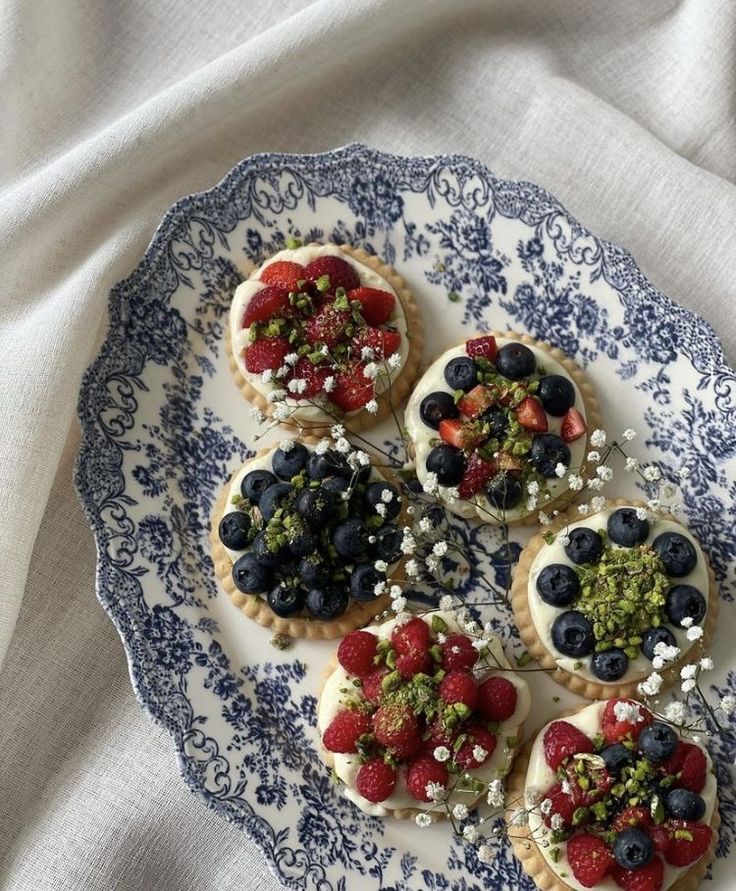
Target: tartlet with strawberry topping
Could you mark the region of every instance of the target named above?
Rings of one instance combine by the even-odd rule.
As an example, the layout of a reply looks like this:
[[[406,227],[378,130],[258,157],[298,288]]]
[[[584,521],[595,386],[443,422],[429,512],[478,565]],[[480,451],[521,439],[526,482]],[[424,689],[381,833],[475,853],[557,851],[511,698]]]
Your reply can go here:
[[[674,727],[655,718],[641,703],[621,698],[593,703],[545,726],[519,756],[509,781],[509,798],[527,809],[528,823],[520,829],[516,819],[511,837],[516,855],[539,888],[555,890],[596,888],[600,891],[668,891],[690,891],[697,887],[713,857],[719,824],[717,790],[710,757],[702,745],[682,737]]]
[[[512,671],[499,639],[493,634],[475,642],[460,629],[453,613],[438,611],[421,616],[403,615],[375,627],[349,633],[340,644],[335,661],[331,662],[319,700],[317,717],[321,754],[349,799],[367,814],[409,819],[424,811],[434,820],[446,815],[445,805],[461,802],[471,808],[491,781],[504,777],[511,767],[530,705],[527,683]]]
[[[416,385],[405,411],[405,424],[414,448],[417,478],[428,491],[457,489],[457,498],[446,498],[450,510],[459,515],[497,524],[537,524],[540,510],[547,512],[560,507],[571,494],[565,476],[571,467],[584,476],[589,434],[600,426],[597,402],[592,387],[580,368],[559,350],[527,336],[508,332],[493,332],[469,340],[444,352],[431,364]]]
[[[280,633],[299,638],[334,639],[371,620],[388,605],[385,586],[400,575],[403,507],[398,487],[367,453],[352,449],[343,437],[334,442],[307,437],[283,441],[279,446],[263,450],[243,464],[224,486],[213,513],[210,537],[215,574],[234,604],[251,619]]]
[[[393,268],[363,250],[347,246],[313,244],[280,251],[256,268],[237,288],[232,301],[226,342],[232,374],[243,395],[265,414],[307,430],[322,428],[343,417],[349,417],[351,431],[366,429],[386,417],[405,397],[417,375],[423,344],[423,329],[417,304],[403,280]]]

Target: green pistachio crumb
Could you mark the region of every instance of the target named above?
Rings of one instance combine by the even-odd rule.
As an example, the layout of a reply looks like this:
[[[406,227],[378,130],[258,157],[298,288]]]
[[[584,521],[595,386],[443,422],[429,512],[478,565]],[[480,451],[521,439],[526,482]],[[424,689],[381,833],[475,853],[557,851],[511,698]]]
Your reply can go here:
[[[270,640],[270,645],[279,650],[288,650],[293,644],[293,639],[287,635],[283,634],[275,634]]]

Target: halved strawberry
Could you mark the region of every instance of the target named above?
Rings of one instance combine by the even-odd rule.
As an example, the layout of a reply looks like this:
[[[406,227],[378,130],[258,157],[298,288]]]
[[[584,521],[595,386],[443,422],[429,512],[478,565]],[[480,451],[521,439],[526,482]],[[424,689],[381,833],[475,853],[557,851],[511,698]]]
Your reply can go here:
[[[329,394],[329,399],[345,412],[355,411],[364,407],[374,396],[374,382],[363,375],[363,364],[355,364],[337,373],[335,377],[335,387]]]
[[[635,740],[644,728],[653,721],[653,716],[644,706],[631,700],[616,698],[608,701],[605,707],[602,718],[602,734],[608,744],[619,742],[629,735]],[[621,703],[638,706],[639,721],[620,720],[616,715],[616,708]]]
[[[394,328],[378,328],[370,327],[362,329],[354,338],[352,343],[358,355],[363,347],[368,347],[373,350],[375,358],[386,358],[398,351],[401,343],[401,334]]]
[[[546,414],[542,405],[537,399],[531,396],[527,396],[516,408],[517,418],[522,427],[533,432],[545,432],[549,429]]]
[[[244,351],[244,358],[247,371],[254,373],[260,373],[267,370],[275,370],[283,365],[285,357],[291,348],[288,339],[284,337],[266,337],[258,340],[250,344]]]
[[[384,290],[367,287],[359,287],[348,292],[348,300],[357,301],[361,304],[361,313],[367,324],[375,326],[387,322],[393,312],[395,301],[394,295]]]
[[[255,293],[247,305],[241,327],[246,328],[256,322],[264,322],[276,316],[288,313],[291,309],[288,298],[289,292],[281,287],[274,287],[268,286]]]
[[[484,489],[487,482],[496,472],[497,468],[494,462],[487,461],[474,452],[470,457],[467,464],[461,481],[458,488],[460,499],[467,499],[471,497]]]
[[[592,753],[594,749],[592,740],[583,733],[578,728],[566,721],[559,720],[551,723],[545,732],[543,740],[543,745],[546,762],[555,771],[563,761],[571,755],[583,752]]]
[[[325,381],[330,372],[327,367],[313,364],[307,357],[301,357],[295,365],[293,372],[286,381],[294,379],[303,380],[307,383],[306,389],[299,393],[295,393],[295,398],[306,399],[312,398],[323,391]]]
[[[499,470],[518,471],[523,470],[523,463],[520,458],[507,451],[501,451],[494,457]]]
[[[356,270],[348,261],[337,256],[328,255],[320,257],[308,264],[305,270],[305,277],[313,281],[327,275],[329,279],[330,290],[334,292],[338,287],[342,287],[348,292],[360,287],[360,279]]]
[[[587,432],[587,424],[581,413],[573,407],[568,410],[563,418],[561,426],[560,435],[564,442],[569,443],[577,440]]]
[[[670,838],[670,843],[665,854],[666,861],[672,865],[678,867],[688,866],[702,857],[709,847],[712,837],[712,831],[710,826],[706,824],[675,820],[671,820],[664,824]]]
[[[313,345],[317,343],[324,343],[331,349],[339,342],[345,333],[345,329],[351,320],[351,315],[348,311],[336,309],[333,302],[323,306],[308,320],[305,330],[305,337],[308,343]]]
[[[485,387],[481,383],[463,395],[460,399],[457,404],[458,409],[465,415],[470,418],[475,419],[492,406],[494,401],[492,393]]]
[[[446,442],[460,449],[471,449],[483,442],[488,437],[475,424],[463,421],[459,419],[445,419],[440,422],[439,427],[440,437]]]
[[[494,362],[498,351],[498,347],[495,338],[491,335],[485,335],[480,337],[471,339],[466,342],[466,354],[472,358],[481,357]]]
[[[264,268],[261,272],[260,277],[260,281],[272,285],[280,286],[290,291],[295,291],[298,287],[297,283],[307,278],[305,268],[300,264],[290,261],[275,261]]]

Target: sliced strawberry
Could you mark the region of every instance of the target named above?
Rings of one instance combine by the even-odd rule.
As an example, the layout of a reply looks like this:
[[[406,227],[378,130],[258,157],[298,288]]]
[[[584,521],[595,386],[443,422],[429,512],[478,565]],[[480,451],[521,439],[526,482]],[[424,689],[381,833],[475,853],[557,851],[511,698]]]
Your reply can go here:
[[[260,281],[272,285],[280,286],[290,291],[296,291],[298,287],[298,282],[306,279],[307,277],[304,267],[300,264],[290,261],[275,261],[264,268],[261,272],[260,277]]]
[[[665,859],[672,865],[678,867],[688,866],[703,856],[708,849],[712,838],[712,831],[710,826],[705,824],[673,820],[664,824],[670,838],[670,843],[665,854]]]
[[[348,300],[357,301],[361,304],[361,314],[368,324],[374,326],[387,322],[393,311],[395,303],[394,295],[384,290],[367,287],[359,287],[348,292]]]
[[[495,360],[498,351],[498,347],[495,338],[491,335],[485,335],[480,337],[468,340],[466,343],[466,354],[472,358],[482,357],[492,362]]]
[[[495,460],[499,470],[520,471],[523,469],[523,463],[520,458],[507,451],[501,451],[495,458]]]
[[[242,323],[242,328],[247,328],[254,323],[267,321],[277,316],[287,314],[291,309],[288,297],[288,291],[280,287],[269,287],[261,289],[253,295],[246,308]]]
[[[345,412],[357,411],[365,406],[374,396],[374,382],[363,375],[363,364],[358,363],[348,367],[335,375],[335,387],[329,394],[329,399]]]
[[[286,337],[266,337],[258,340],[250,344],[244,351],[244,358],[247,371],[254,373],[261,373],[267,370],[275,370],[283,365],[285,356],[289,353],[291,347]]]
[[[617,865],[612,866],[611,873],[618,885],[626,891],[658,891],[662,888],[664,872],[664,865],[661,859],[655,856],[648,865],[637,869],[627,870]]]
[[[305,278],[315,281],[326,275],[329,279],[330,291],[342,287],[348,292],[360,287],[360,279],[356,270],[348,261],[337,256],[328,255],[319,258],[308,264],[305,270]]]
[[[551,723],[544,734],[543,743],[545,758],[548,764],[555,771],[563,761],[571,755],[583,752],[592,753],[594,749],[592,740],[576,727],[568,722],[560,720]]]
[[[698,746],[692,745],[686,755],[681,770],[681,777],[676,781],[675,785],[695,793],[700,793],[705,785],[707,774],[707,760],[705,754]]]
[[[542,405],[537,399],[531,396],[527,396],[516,408],[517,418],[522,427],[533,432],[545,432],[549,429],[546,414]]]
[[[564,822],[564,826],[568,828],[572,826],[573,815],[578,806],[573,799],[571,795],[562,791],[561,785],[557,783],[546,793],[545,798],[550,800],[552,804],[550,812],[544,816],[544,821],[547,826],[551,828],[551,820],[553,815],[559,814]]]
[[[644,706],[631,700],[615,698],[608,701],[603,712],[602,723],[602,732],[606,742],[610,744],[621,741],[628,736],[635,740],[644,728],[653,721],[653,716]],[[621,703],[638,706],[639,721],[620,720],[616,715],[616,708]]]
[[[602,839],[590,834],[585,833],[574,836],[567,843],[566,853],[573,875],[578,882],[585,887],[593,887],[600,883],[614,864],[613,856],[611,851]]]
[[[458,409],[466,416],[473,419],[477,418],[493,405],[493,395],[487,388],[482,385],[477,385],[461,397],[457,404]]]
[[[458,488],[460,499],[467,499],[471,497],[484,489],[488,481],[496,472],[497,468],[494,462],[487,461],[474,452],[470,457],[466,465],[463,476]]]
[[[319,343],[325,344],[331,349],[340,341],[344,334],[346,326],[350,323],[352,317],[348,311],[336,309],[333,302],[323,305],[308,321],[305,330],[305,338],[312,345]]]
[[[303,357],[298,360],[293,371],[288,380],[297,379],[306,381],[307,387],[299,393],[294,393],[295,398],[306,399],[313,398],[323,391],[326,378],[330,374],[330,370],[324,366],[315,365],[307,357]]]
[[[373,352],[375,358],[385,358],[397,352],[401,343],[401,334],[394,328],[376,328],[370,326],[361,330],[353,339],[353,346],[358,355],[363,347],[369,347]]]
[[[572,406],[566,413],[562,421],[560,433],[562,440],[567,443],[570,443],[577,440],[587,432],[587,424],[581,413]]]
[[[440,437],[446,442],[460,449],[471,449],[485,441],[487,437],[477,425],[457,419],[445,419],[440,421],[439,428]]]

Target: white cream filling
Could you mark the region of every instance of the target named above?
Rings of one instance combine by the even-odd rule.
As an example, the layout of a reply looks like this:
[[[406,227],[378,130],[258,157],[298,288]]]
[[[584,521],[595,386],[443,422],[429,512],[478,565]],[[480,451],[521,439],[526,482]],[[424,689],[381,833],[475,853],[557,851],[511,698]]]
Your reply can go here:
[[[423,484],[427,478],[426,459],[433,447],[430,441],[439,437],[439,432],[425,424],[421,419],[420,406],[425,396],[438,391],[454,393],[445,380],[444,368],[451,359],[466,355],[465,343],[448,350],[432,363],[415,387],[405,411],[405,425],[415,448],[416,474]],[[500,515],[499,509],[490,504],[482,492],[470,499],[446,505],[451,512],[466,518],[476,515],[487,522],[494,522],[489,514]],[[558,374],[569,379],[575,389],[575,407],[587,421],[584,402],[575,382],[561,365],[546,352],[528,344],[533,353],[538,365],[544,368],[546,374]],[[584,435],[569,445],[571,457],[570,469],[580,468],[584,462],[587,437]],[[568,489],[567,480],[555,477],[547,480],[549,499],[539,499],[537,510],[544,510],[546,502],[560,495]],[[510,521],[529,515],[525,495],[518,505],[505,511],[505,516]],[[547,414],[548,432],[559,435],[563,419]],[[496,338],[499,348],[515,341],[501,336]]]
[[[539,574],[546,565],[555,564],[575,565],[565,554],[564,546],[556,540],[550,545],[544,545],[538,553],[530,568],[528,578],[528,599],[531,616],[539,638],[561,668],[599,684],[607,684],[594,675],[589,667],[591,657],[585,657],[580,660],[559,653],[552,642],[551,628],[555,618],[566,609],[575,609],[574,604],[567,608],[558,608],[545,603],[538,594],[536,584]],[[681,578],[671,578],[671,585],[688,584],[698,589],[708,604],[709,582],[704,557],[698,542],[685,527],[674,521],[657,517],[655,522],[650,521],[650,534],[645,542],[650,544],[659,535],[665,532],[676,532],[688,538],[695,548],[698,558],[694,571]],[[584,519],[571,523],[556,535],[567,533],[579,527],[588,527],[594,530],[606,529],[609,516],[623,505],[605,509]],[[652,664],[641,652],[636,659],[631,660],[625,676],[610,684],[617,685],[641,679],[652,673]],[[673,633],[678,646],[684,654],[695,645],[687,639],[686,630],[668,623],[666,627]],[[573,667],[579,660],[584,664],[578,669]],[[614,548],[620,547],[609,541]]]
[[[496,733],[497,745],[490,759],[479,768],[469,771],[470,775],[488,784],[494,779],[504,777],[509,771],[517,748],[509,747],[505,742],[506,737],[515,737],[519,728],[529,713],[530,697],[528,686],[524,680],[510,670],[501,672],[488,671],[481,676],[480,681],[499,673],[515,685],[517,696],[516,710],[511,718],[501,723]],[[345,795],[365,813],[375,816],[386,816],[389,810],[427,807],[410,795],[405,786],[406,769],[402,766],[399,770],[395,788],[391,796],[378,804],[369,801],[359,794],[356,788],[357,776],[361,763],[358,755],[334,753],[334,770],[344,785]],[[320,698],[317,719],[320,736],[324,734],[337,713],[343,706],[344,689],[352,698],[360,694],[359,688],[354,687],[343,668],[339,664],[327,679]],[[492,659],[505,669],[511,669],[498,636],[494,636],[488,643]],[[430,627],[432,616],[437,615],[444,619],[450,633],[462,631],[451,612],[437,611],[421,617]],[[389,639],[396,620],[390,620],[380,625],[368,629],[380,639]],[[470,806],[473,798],[463,793],[462,802]]]
[[[544,795],[557,781],[555,773],[545,760],[543,746],[544,735],[549,723],[538,734],[532,747],[525,785],[526,807],[531,810],[535,806],[534,793],[538,792]],[[601,729],[605,701],[593,703],[574,715],[560,719],[575,726],[592,739]],[[559,844],[559,860],[555,863],[548,852],[555,846],[550,843],[549,847],[537,846],[551,869],[576,891],[590,891],[575,880],[567,858],[565,843]],[[709,823],[715,807],[717,790],[716,781],[711,771],[712,763],[708,751],[702,747],[708,763],[706,785],[700,793],[706,803],[706,812],[701,822]],[[671,886],[689,867],[674,867],[667,863],[662,856],[664,870],[663,891]],[[536,840],[542,840],[543,823],[538,805],[529,816],[529,830]],[[620,886],[609,876],[595,886],[596,891],[620,891]]]
[[[349,263],[357,271],[362,286],[385,290],[396,297],[394,312],[388,323],[402,335],[398,352],[402,363],[390,373],[391,382],[397,378],[405,364],[409,353],[408,328],[402,304],[390,283],[373,269],[345,253],[335,244],[305,246],[295,249],[282,250],[255,269],[247,280],[241,283],[236,290],[231,305],[229,321],[232,350],[240,373],[253,388],[266,398],[269,393],[283,387],[279,382],[264,383],[261,374],[250,373],[245,366],[244,350],[251,342],[249,338],[250,327],[243,328],[242,323],[246,307],[255,293],[268,286],[258,280],[261,272],[273,262],[286,261],[298,263],[305,266],[317,258],[325,256],[337,256]],[[287,405],[300,407],[291,417],[298,420],[312,420],[324,418],[324,413],[306,400],[299,400],[288,397],[285,401]],[[383,375],[376,383],[376,393],[381,394],[388,386]],[[349,417],[358,412],[348,412]]]

